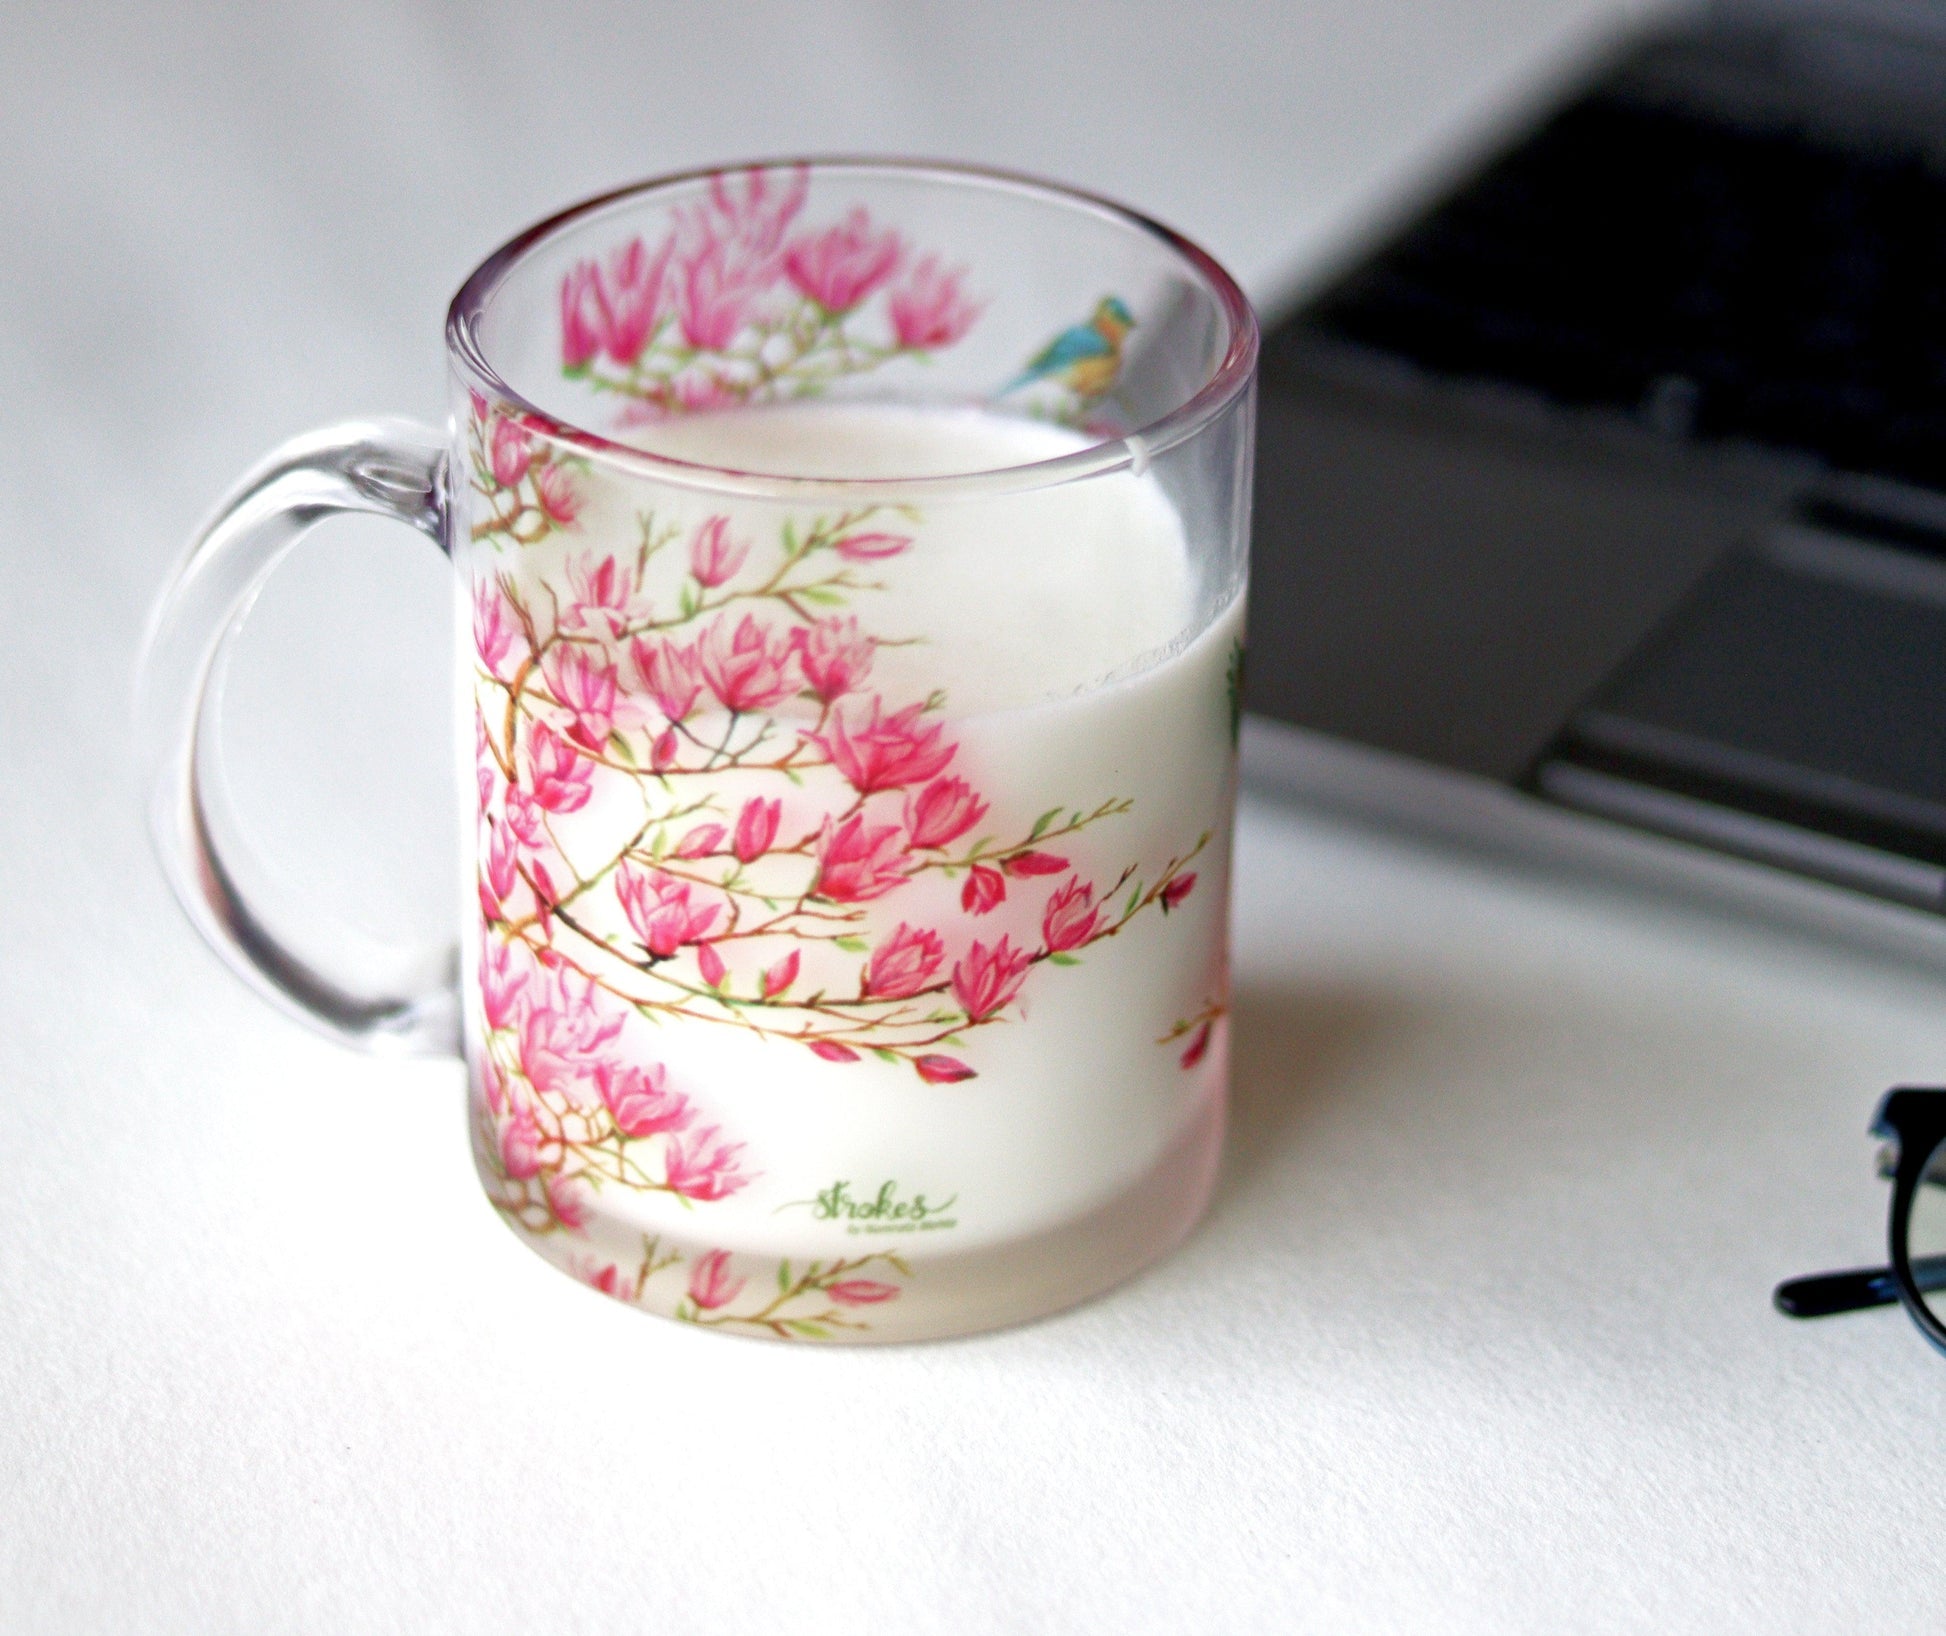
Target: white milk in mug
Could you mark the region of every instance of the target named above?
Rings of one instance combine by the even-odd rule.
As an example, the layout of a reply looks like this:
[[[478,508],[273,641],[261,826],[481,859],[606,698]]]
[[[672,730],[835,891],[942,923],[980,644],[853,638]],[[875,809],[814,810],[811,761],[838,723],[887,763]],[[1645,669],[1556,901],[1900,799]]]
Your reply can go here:
[[[470,437],[480,483],[465,549],[466,639],[477,660],[464,708],[478,811],[469,1035],[476,1158],[495,1206],[540,1251],[616,1297],[705,1326],[776,1337],[889,1339],[980,1328],[1065,1304],[1146,1264],[1189,1228],[1208,1193],[1220,1144],[1226,1071],[1226,906],[1242,607],[1200,597],[1181,521],[1153,477],[1128,470],[1074,482],[903,499],[895,481],[846,489],[842,500],[595,467],[479,404]],[[657,422],[626,434],[650,453],[719,470],[800,478],[909,479],[1023,467],[1085,446],[1075,431],[983,412],[852,403],[727,411]],[[534,504],[494,508],[515,487]]]

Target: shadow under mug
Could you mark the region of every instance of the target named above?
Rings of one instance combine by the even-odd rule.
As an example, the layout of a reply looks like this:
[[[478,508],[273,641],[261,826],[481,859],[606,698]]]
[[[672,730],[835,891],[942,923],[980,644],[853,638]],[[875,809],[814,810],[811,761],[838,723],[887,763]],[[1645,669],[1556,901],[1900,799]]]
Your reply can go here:
[[[1043,1314],[1107,1287],[1169,1249],[1197,1219],[1213,1183],[1225,1109],[1228,849],[1233,814],[1256,324],[1236,284],[1194,245],[1114,205],[1018,177],[935,165],[852,161],[765,165],[658,180],[579,205],[520,235],[471,275],[449,312],[450,434],[387,421],[341,426],[288,443],[242,483],[195,542],[156,613],[138,703],[155,840],[182,906],[229,966],[266,997],[356,1047],[466,1054],[471,1137],[483,1186],[505,1219],[536,1251],[615,1298],[705,1327],[788,1340],[899,1340],[971,1331]],[[452,557],[462,638],[455,682],[468,771],[462,841],[466,930],[455,949],[382,949],[296,914],[250,868],[222,804],[210,701],[220,696],[225,639],[280,556],[314,523],[349,511],[407,521]]]

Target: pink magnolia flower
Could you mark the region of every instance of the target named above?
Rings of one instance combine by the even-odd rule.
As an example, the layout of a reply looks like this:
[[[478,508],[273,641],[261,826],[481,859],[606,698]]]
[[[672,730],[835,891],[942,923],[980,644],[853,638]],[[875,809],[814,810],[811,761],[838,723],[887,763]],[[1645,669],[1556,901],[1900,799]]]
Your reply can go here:
[[[881,714],[881,700],[874,695],[863,709],[836,708],[824,733],[814,738],[857,791],[868,794],[930,779],[951,761],[957,746],[943,740],[943,723],[921,723],[922,706],[915,704],[887,717]]]
[[[618,637],[628,622],[639,586],[637,573],[621,559],[610,554],[586,553],[567,561],[567,574],[574,596],[561,618],[564,626],[579,630],[605,630],[610,637]]]
[[[1051,896],[1046,905],[1043,917],[1043,937],[1049,953],[1066,951],[1086,944],[1095,932],[1100,913],[1093,905],[1093,886],[1083,886],[1078,876],[1072,878]]]
[[[828,819],[818,839],[819,870],[814,892],[834,902],[858,902],[876,898],[905,883],[908,873],[905,834],[899,825],[867,826],[863,814],[855,814],[839,824]]]
[[[810,1041],[809,1048],[813,1054],[824,1060],[836,1063],[850,1063],[860,1060],[858,1052],[836,1041],[824,1040]]]
[[[540,1131],[531,1109],[523,1105],[516,1108],[499,1130],[499,1145],[501,1166],[506,1175],[512,1180],[529,1180],[538,1174],[540,1167]]]
[[[782,273],[784,240],[808,193],[808,173],[800,165],[782,179],[774,172],[755,167],[741,174],[740,187],[723,174],[713,179],[706,201],[680,215],[674,277],[678,324],[689,347],[716,352],[727,347],[751,316],[760,299]]]
[[[1195,885],[1197,878],[1195,871],[1172,878],[1164,887],[1160,895],[1161,906],[1165,913],[1175,909],[1189,896]]]
[[[585,369],[601,348],[604,336],[598,269],[593,262],[580,262],[563,279],[560,295],[562,332],[562,359],[564,368],[570,371]]]
[[[673,723],[683,720],[694,707],[702,682],[697,656],[693,650],[666,640],[650,641],[637,637],[630,650],[643,685],[653,698],[666,719]]]
[[[550,915],[559,899],[549,872],[541,861],[534,860],[529,862],[528,871],[536,904],[537,917],[544,933],[551,935],[552,927]]]
[[[718,353],[727,349],[744,326],[765,284],[740,275],[730,265],[726,248],[721,243],[708,243],[695,250],[679,264],[675,277],[675,293],[678,322],[685,342],[694,350]]]
[[[788,990],[797,978],[800,968],[800,951],[793,949],[764,971],[762,979],[762,993],[766,1000],[774,998]]]
[[[901,1290],[895,1285],[867,1279],[849,1279],[826,1286],[826,1293],[835,1300],[846,1306],[862,1306],[882,1303],[898,1296]]]
[[[912,543],[912,537],[884,532],[861,532],[845,536],[834,542],[833,549],[846,560],[860,562],[883,560],[898,555]]]
[[[563,366],[571,372],[585,368],[603,350],[619,365],[633,365],[653,333],[660,317],[668,264],[674,248],[673,237],[652,254],[639,236],[612,252],[604,269],[598,261],[581,261],[564,277],[561,289],[562,344]]]
[[[976,865],[971,869],[961,894],[962,907],[972,914],[985,914],[1006,899],[1006,880],[1000,872],[985,865]]]
[[[890,297],[890,313],[897,342],[902,348],[928,350],[952,345],[968,331],[982,309],[961,292],[962,269],[946,269],[936,257],[928,256],[916,263],[901,286]]]
[[[693,1121],[694,1111],[687,1099],[667,1086],[667,1069],[661,1065],[636,1066],[605,1059],[595,1064],[594,1077],[602,1099],[621,1134],[632,1139],[681,1130]]]
[[[577,1178],[562,1175],[557,1172],[548,1174],[543,1180],[543,1191],[550,1212],[561,1225],[573,1231],[583,1230],[592,1216],[592,1203],[586,1184]]]
[[[855,207],[840,224],[818,233],[800,236],[786,250],[785,267],[792,284],[831,315],[843,314],[858,306],[895,274],[905,249],[896,231],[876,232],[864,207]]]
[[[626,1017],[593,979],[564,966],[554,971],[548,1003],[568,1020],[576,1048],[584,1054],[591,1055],[620,1035]]]
[[[806,681],[822,702],[829,704],[854,689],[867,677],[873,661],[876,642],[868,635],[860,635],[856,617],[832,617],[818,621],[793,633],[799,660]]]
[[[976,1071],[959,1059],[944,1054],[925,1054],[914,1060],[914,1066],[921,1079],[930,1084],[943,1084],[956,1083],[977,1077]]]
[[[554,463],[534,467],[535,490],[542,511],[558,527],[565,528],[571,525],[579,514],[584,499],[565,469]]]
[[[866,997],[888,999],[907,998],[925,988],[943,962],[944,946],[939,934],[926,929],[915,929],[901,922],[892,935],[874,950],[861,980],[861,994]]]
[[[734,853],[740,861],[747,864],[764,854],[775,840],[781,818],[781,799],[752,797],[745,803],[738,817],[733,844]]]
[[[1185,1069],[1194,1068],[1204,1059],[1212,1041],[1214,1029],[1213,1020],[1205,1020],[1195,1032],[1189,1044],[1180,1056],[1180,1066]]]
[[[479,897],[484,918],[489,922],[499,920],[505,911],[505,904],[520,884],[515,850],[501,826],[489,824],[480,859]]]
[[[575,1020],[549,1005],[533,1003],[518,1019],[520,1069],[537,1091],[581,1105],[591,1100],[579,1080],[583,1060]]]
[[[599,752],[613,730],[618,698],[618,679],[614,666],[600,662],[599,651],[574,643],[562,643],[549,650],[541,666],[556,701],[572,713],[574,719],[567,736],[592,751]]]
[[[556,972],[548,992],[531,993],[518,1025],[520,1069],[537,1091],[584,1106],[592,1103],[594,1095],[584,1083],[584,1071],[601,1058],[603,1048],[620,1034],[625,1018],[605,1004],[592,979],[580,978],[565,968]]]
[[[929,849],[943,848],[969,831],[989,809],[965,781],[957,778],[935,780],[916,796],[908,795],[905,802],[906,822],[914,847]]]
[[[670,727],[655,739],[651,748],[651,769],[658,774],[668,771],[677,761],[680,748],[680,743],[675,727]]]
[[[1068,868],[1068,860],[1052,854],[1030,850],[1017,853],[1003,860],[1002,867],[1008,875],[1019,877],[1042,876],[1061,873]]]
[[[740,188],[725,171],[710,180],[710,206],[713,217],[732,241],[751,258],[774,256],[782,247],[789,228],[802,208],[809,191],[808,166],[799,163],[786,172],[779,168],[750,167],[740,174]]]
[[[629,921],[652,959],[672,958],[684,944],[694,942],[705,936],[720,914],[720,905],[693,901],[693,887],[660,870],[641,870],[626,864],[616,874],[616,891]]]
[[[718,1248],[699,1258],[693,1267],[688,1288],[689,1297],[700,1310],[715,1310],[729,1303],[741,1292],[748,1280],[729,1276],[729,1252]]]
[[[737,1162],[744,1146],[727,1142],[717,1126],[699,1128],[671,1137],[665,1152],[665,1186],[687,1199],[709,1202],[725,1198],[745,1186],[752,1177],[741,1170]]]
[[[677,843],[668,855],[677,859],[690,859],[705,856],[715,851],[727,832],[724,825],[712,822],[698,825],[687,832]]]
[[[719,514],[700,525],[690,541],[691,573],[701,586],[715,589],[730,580],[742,566],[750,551],[750,540],[731,540],[728,532],[729,518]]]
[[[533,800],[549,811],[560,813],[574,812],[587,805],[592,793],[592,769],[571,747],[544,724],[535,723],[528,744],[529,778]]]
[[[725,963],[713,944],[703,943],[697,946],[697,964],[704,983],[712,989],[720,989],[728,972]]]
[[[599,1264],[588,1262],[575,1267],[576,1275],[596,1291],[617,1300],[627,1301],[631,1298],[623,1289],[623,1276],[619,1267],[613,1263]]]
[[[510,1028],[517,1021],[523,995],[531,976],[529,965],[511,943],[495,936],[483,939],[479,972],[479,981],[485,1018],[490,1032]]]
[[[673,235],[651,254],[641,238],[634,238],[611,255],[604,275],[597,272],[593,291],[602,322],[601,344],[615,362],[627,367],[639,357],[655,328],[660,313],[667,269],[674,247]]]
[[[698,641],[698,662],[706,685],[724,707],[736,713],[767,709],[795,693],[798,687],[794,647],[788,635],[774,636],[747,614],[732,628],[728,615],[720,615]]]
[[[543,827],[542,808],[536,800],[526,792],[517,788],[509,788],[504,805],[504,815],[507,828],[527,851],[538,851],[547,843]]]
[[[973,943],[966,956],[952,969],[952,990],[971,1023],[978,1023],[995,1014],[1014,998],[1024,981],[1032,962],[1032,956],[1027,950],[1015,948],[1004,934],[992,948],[978,942]]]
[[[517,627],[511,615],[499,581],[492,577],[484,577],[475,584],[473,630],[477,655],[489,672],[497,676],[501,665],[512,649],[517,633]]]
[[[529,429],[516,420],[501,417],[494,422],[490,442],[490,465],[495,482],[501,487],[510,489],[518,485],[527,472],[532,459],[532,435]]]

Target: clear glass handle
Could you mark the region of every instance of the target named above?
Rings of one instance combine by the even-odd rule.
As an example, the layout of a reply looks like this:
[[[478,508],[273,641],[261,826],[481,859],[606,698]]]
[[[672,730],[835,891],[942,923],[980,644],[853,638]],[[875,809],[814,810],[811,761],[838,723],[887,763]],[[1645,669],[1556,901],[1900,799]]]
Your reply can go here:
[[[337,514],[372,514],[408,522],[444,549],[445,439],[432,429],[403,421],[352,422],[303,436],[276,450],[232,492],[193,544],[155,612],[140,669],[136,715],[151,828],[167,877],[188,915],[227,964],[267,999],[336,1038],[368,1050],[447,1055],[457,1050],[456,946],[408,947],[378,942],[347,924],[326,925],[294,908],[272,878],[253,863],[230,817],[216,732],[230,638],[279,559],[313,526]]]

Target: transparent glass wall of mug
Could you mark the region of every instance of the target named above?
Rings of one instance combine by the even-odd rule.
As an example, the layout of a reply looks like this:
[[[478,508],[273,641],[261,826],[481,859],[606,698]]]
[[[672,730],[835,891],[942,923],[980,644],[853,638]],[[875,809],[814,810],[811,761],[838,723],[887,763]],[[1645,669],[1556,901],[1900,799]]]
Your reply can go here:
[[[1226,892],[1249,481],[1251,324],[1231,285],[1192,249],[1131,216],[1005,179],[895,167],[777,167],[675,182],[549,223],[487,265],[454,307],[455,427],[448,525],[462,584],[464,760],[471,769],[465,999],[475,1152],[489,1196],[538,1250],[612,1294],[711,1327],[794,1338],[896,1338],[985,1327],[1078,1300],[1166,1250],[1201,1211],[1220,1140],[1226,1060]]]

